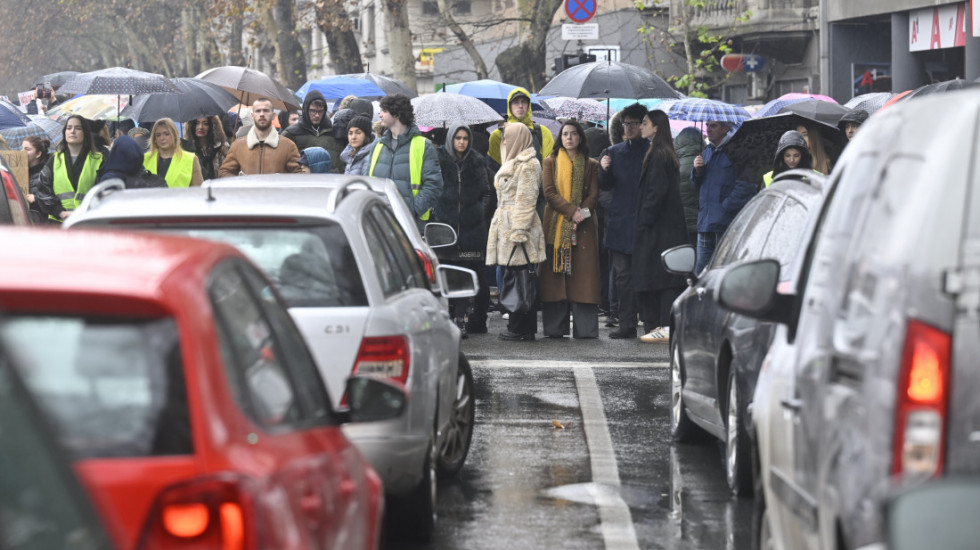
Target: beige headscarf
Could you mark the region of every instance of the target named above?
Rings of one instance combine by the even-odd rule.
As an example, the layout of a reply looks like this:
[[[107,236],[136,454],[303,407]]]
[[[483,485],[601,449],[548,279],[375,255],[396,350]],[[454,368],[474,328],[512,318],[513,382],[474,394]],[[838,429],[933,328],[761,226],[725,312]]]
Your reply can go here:
[[[509,123],[505,125],[503,133],[505,143],[502,145],[505,150],[505,155],[502,161],[506,162],[515,158],[523,151],[534,145],[530,131],[527,126],[521,123]]]

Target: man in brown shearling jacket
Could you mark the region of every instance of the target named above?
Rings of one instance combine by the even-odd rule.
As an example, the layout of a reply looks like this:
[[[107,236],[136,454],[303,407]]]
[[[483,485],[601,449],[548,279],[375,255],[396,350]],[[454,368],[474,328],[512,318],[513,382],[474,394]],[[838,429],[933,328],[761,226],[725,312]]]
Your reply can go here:
[[[218,177],[259,174],[290,173],[300,172],[299,152],[294,142],[278,134],[272,126],[272,118],[274,114],[271,101],[264,97],[253,101],[252,110],[254,125],[246,135],[236,140],[231,146],[227,155],[218,172]]]

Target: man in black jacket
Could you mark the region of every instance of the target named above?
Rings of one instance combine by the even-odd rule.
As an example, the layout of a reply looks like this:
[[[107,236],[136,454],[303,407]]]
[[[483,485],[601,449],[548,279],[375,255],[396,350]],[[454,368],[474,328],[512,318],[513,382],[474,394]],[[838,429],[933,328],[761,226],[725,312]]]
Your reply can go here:
[[[309,147],[321,147],[329,152],[333,163],[331,173],[344,173],[345,163],[339,159],[345,145],[336,139],[333,134],[332,125],[326,111],[326,102],[321,93],[315,90],[310,90],[304,99],[302,119],[297,123],[289,126],[281,135],[290,139],[294,142],[300,152]]]

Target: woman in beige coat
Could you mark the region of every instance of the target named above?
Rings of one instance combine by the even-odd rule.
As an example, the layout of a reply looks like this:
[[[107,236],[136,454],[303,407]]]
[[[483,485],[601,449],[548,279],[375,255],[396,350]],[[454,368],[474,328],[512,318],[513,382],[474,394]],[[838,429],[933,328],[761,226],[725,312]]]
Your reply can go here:
[[[503,163],[495,177],[494,186],[497,192],[498,205],[489,228],[486,261],[487,265],[517,266],[540,263],[545,260],[545,240],[540,220],[535,209],[541,183],[541,166],[537,159],[530,132],[524,124],[510,123],[505,126],[501,142]],[[524,313],[510,313],[507,330],[499,335],[500,339],[534,341],[537,328],[537,309]],[[527,252],[526,259],[523,250]]]
[[[564,122],[559,131],[561,145],[543,163],[542,185],[547,204],[544,214],[543,227],[546,233],[547,260],[539,269],[543,332],[547,338],[561,338],[569,332],[570,314],[574,319],[573,338],[598,338],[598,306],[600,299],[598,238],[595,218],[592,214],[599,195],[598,178],[599,162],[589,157],[584,130],[576,120]]]

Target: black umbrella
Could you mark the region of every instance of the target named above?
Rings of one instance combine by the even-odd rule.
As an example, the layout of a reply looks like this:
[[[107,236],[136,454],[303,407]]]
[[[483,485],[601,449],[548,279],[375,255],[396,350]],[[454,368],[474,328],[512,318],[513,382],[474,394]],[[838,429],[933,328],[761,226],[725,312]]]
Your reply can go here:
[[[842,116],[851,110],[847,108],[830,102],[815,100],[806,100],[788,105],[779,110],[778,113],[795,113],[810,119],[816,121],[835,126]]]
[[[81,74],[77,71],[63,71],[45,75],[39,78],[31,87],[35,87],[40,85],[49,84],[54,88],[59,88],[64,84],[72,77]]]
[[[952,80],[928,84],[920,87],[911,92],[906,99],[910,99],[922,96],[965,89],[975,89],[980,90],[980,82],[969,81],[961,79]]]
[[[410,99],[418,96],[417,91],[410,88],[405,84],[395,79],[381,75],[366,72],[364,73],[357,73],[341,75],[345,77],[362,79],[370,81],[383,90],[387,95],[400,94],[406,95]],[[367,96],[364,98],[373,98],[373,96]]]
[[[124,109],[121,114],[139,122],[151,122],[167,117],[179,122],[184,122],[198,118],[223,114],[230,108],[238,104],[240,100],[220,86],[203,80],[191,78],[176,78],[171,80],[181,93],[177,94],[150,94],[137,97],[132,104]]]
[[[580,98],[633,98],[638,99],[647,98],[678,99],[684,96],[647,68],[615,61],[600,61],[591,63],[585,63],[571,67],[557,75],[538,92],[538,96],[562,96]]]
[[[786,131],[793,130],[804,124],[818,128],[825,150],[834,163],[846,144],[846,139],[836,126],[822,123],[794,113],[784,113],[766,117],[749,119],[743,122],[736,132],[722,147],[734,165],[739,179],[754,183],[761,183],[764,174],[773,169],[773,163],[779,139]]]
[[[78,74],[68,79],[59,91],[65,93],[84,94],[137,95],[155,93],[178,93],[175,85],[162,75],[118,67],[111,68]]]

